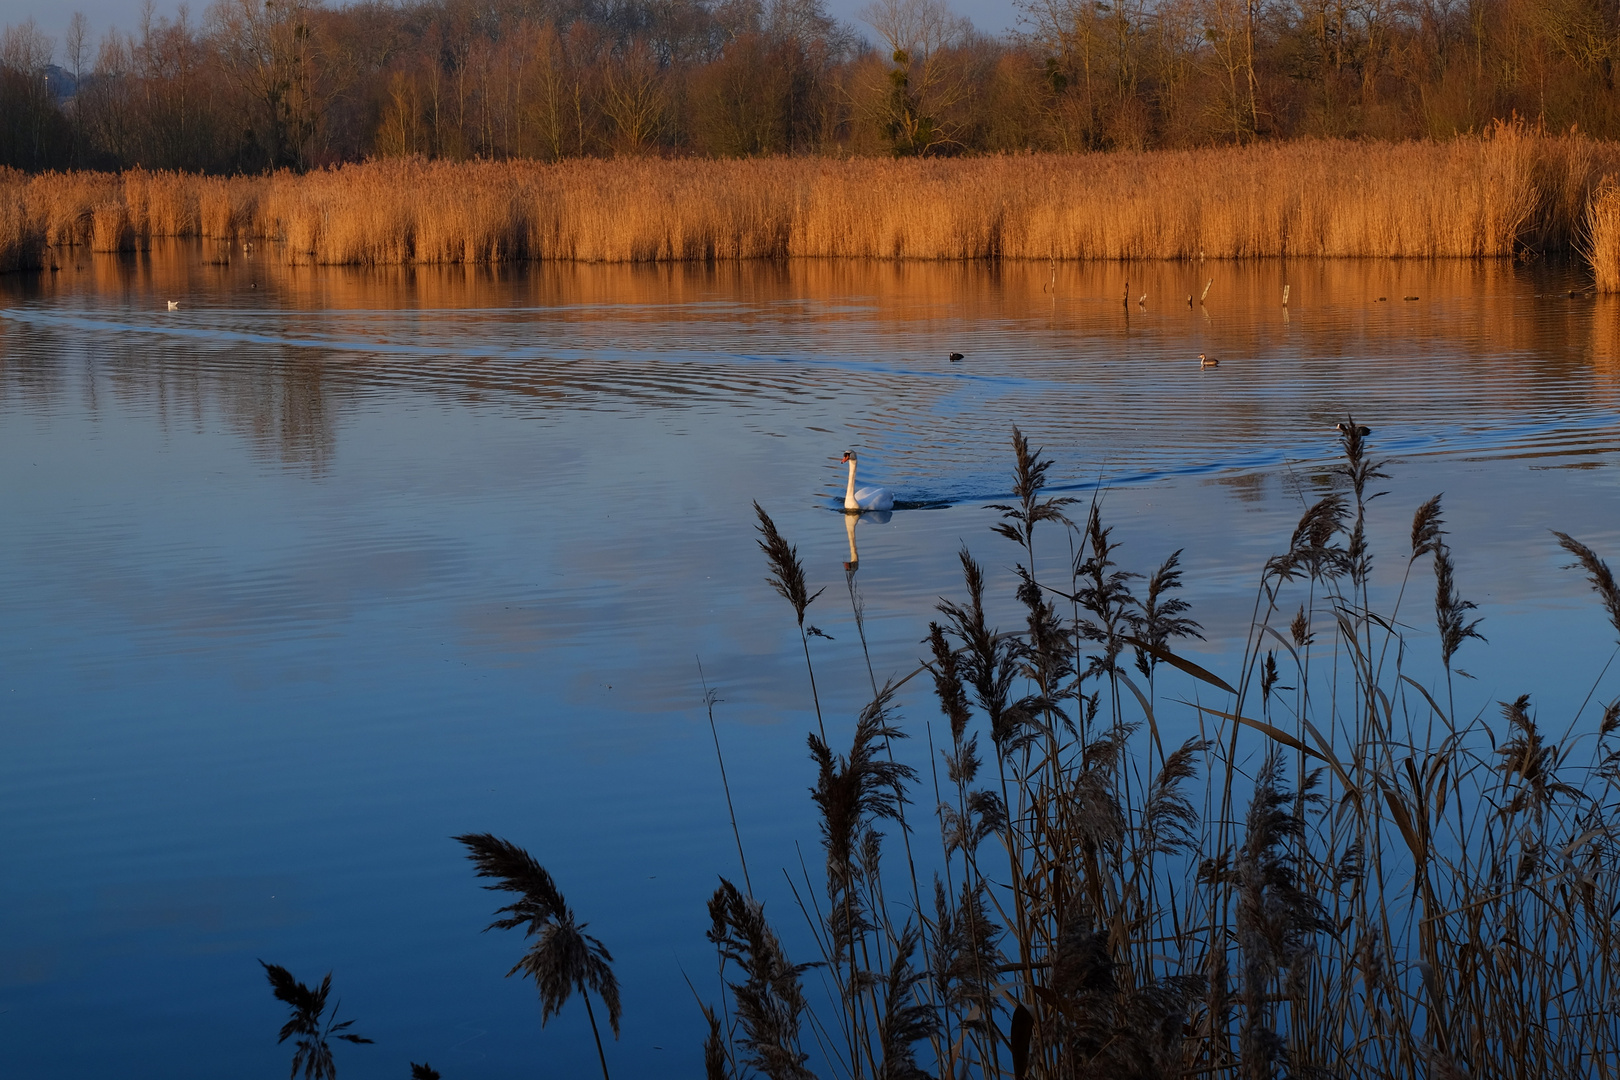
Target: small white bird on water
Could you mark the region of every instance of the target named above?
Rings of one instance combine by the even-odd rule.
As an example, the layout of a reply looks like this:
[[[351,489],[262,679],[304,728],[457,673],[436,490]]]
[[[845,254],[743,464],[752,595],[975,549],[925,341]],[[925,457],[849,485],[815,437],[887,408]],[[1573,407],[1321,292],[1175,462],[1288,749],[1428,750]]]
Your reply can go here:
[[[857,460],[857,455],[846,450],[840,462],[848,464],[848,481],[844,506],[845,512],[878,511],[886,511],[893,509],[894,499],[892,492],[885,488],[877,486],[867,486],[857,489],[855,480]]]
[[[172,311],[179,309],[179,302],[174,300],[169,300],[167,303],[167,309]]]

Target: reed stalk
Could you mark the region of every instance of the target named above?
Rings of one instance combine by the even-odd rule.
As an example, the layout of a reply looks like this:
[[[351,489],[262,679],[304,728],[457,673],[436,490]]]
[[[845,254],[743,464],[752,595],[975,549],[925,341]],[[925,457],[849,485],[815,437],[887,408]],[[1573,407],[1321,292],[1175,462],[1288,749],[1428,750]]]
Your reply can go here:
[[[1047,463],[1015,434],[1015,497],[995,531],[1016,543],[1024,559],[1009,583],[1028,625],[1011,635],[992,629],[985,571],[963,550],[964,599],[942,602],[923,663],[951,735],[936,793],[940,838],[932,912],[885,900],[878,824],[895,819],[915,774],[875,750],[899,736],[889,689],[861,718],[847,757],[812,735],[830,907],[814,916],[845,1022],[851,1071],[874,1076],[1027,1077],[1612,1076],[1620,1059],[1620,1026],[1611,1009],[1612,912],[1620,909],[1620,700],[1553,741],[1526,694],[1501,704],[1499,726],[1459,712],[1450,678],[1456,650],[1479,633],[1460,592],[1436,496],[1413,516],[1411,555],[1391,585],[1398,605],[1415,562],[1431,555],[1437,576],[1434,640],[1375,608],[1369,518],[1382,468],[1370,453],[1371,433],[1350,418],[1341,428],[1339,486],[1308,507],[1284,552],[1266,563],[1236,680],[1229,682],[1171,648],[1202,633],[1173,591],[1180,586],[1179,551],[1144,578],[1120,565],[1126,556],[1094,508],[1082,526],[1034,514]],[[1075,537],[1067,583],[1040,580],[1031,529],[1038,517]],[[1556,540],[1577,561],[1620,636],[1620,592],[1603,557],[1562,532]],[[1158,736],[1172,704],[1207,733],[1169,750]],[[1007,857],[994,882],[981,871],[979,847],[990,839]],[[986,735],[998,768],[986,784],[978,747]],[[911,958],[928,940],[927,989]],[[1076,614],[1060,620],[1047,595],[1068,598]],[[1145,691],[1119,661],[1132,648]]]
[[[336,265],[493,264],[520,261],[651,262],[802,258],[1109,260],[1282,257],[1493,258],[1583,246],[1605,290],[1618,280],[1613,197],[1602,178],[1620,174],[1620,145],[1503,124],[1484,134],[1437,142],[1373,143],[1329,140],[1255,144],[1201,150],[900,160],[811,158],[432,162],[416,159],[377,161],[306,172],[224,178],[136,169],[122,174],[0,172],[0,267],[25,268],[43,263],[43,244],[132,251],[165,236],[268,241],[285,262]]]

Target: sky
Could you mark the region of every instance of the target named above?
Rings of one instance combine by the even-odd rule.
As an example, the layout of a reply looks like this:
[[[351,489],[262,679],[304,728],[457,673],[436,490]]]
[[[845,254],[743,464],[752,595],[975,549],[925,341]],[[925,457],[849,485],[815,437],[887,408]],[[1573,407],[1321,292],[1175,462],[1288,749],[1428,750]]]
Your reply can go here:
[[[131,31],[138,23],[144,0],[0,0],[0,25],[18,24],[32,18],[42,30],[56,40],[60,63],[60,43],[69,19],[75,10],[83,11],[90,21],[92,40],[97,40],[111,26]],[[968,17],[981,33],[1000,34],[1017,27],[1018,13],[1009,0],[953,0],[952,7],[959,14]],[[851,22],[870,37],[870,28],[858,20],[856,14],[869,0],[828,0],[827,8],[836,17]],[[174,18],[182,0],[154,0],[155,13],[161,17]],[[211,0],[192,0],[189,6],[193,18],[199,18]]]

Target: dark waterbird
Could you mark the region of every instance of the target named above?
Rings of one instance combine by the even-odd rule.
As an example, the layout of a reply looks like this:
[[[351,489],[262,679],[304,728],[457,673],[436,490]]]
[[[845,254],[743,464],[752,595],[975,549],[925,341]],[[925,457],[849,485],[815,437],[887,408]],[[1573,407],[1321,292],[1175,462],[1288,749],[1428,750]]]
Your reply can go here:
[[[954,363],[959,362],[964,359],[964,354],[957,352],[952,352],[949,356],[950,362]]]

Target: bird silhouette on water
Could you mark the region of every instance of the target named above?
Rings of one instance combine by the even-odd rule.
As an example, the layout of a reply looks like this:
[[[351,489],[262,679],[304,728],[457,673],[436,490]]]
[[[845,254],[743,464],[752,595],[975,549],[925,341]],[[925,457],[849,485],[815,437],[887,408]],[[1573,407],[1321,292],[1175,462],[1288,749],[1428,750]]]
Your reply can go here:
[[[1344,422],[1340,422],[1336,424],[1336,430],[1343,434],[1348,435],[1353,434],[1357,436],[1364,437],[1371,434],[1371,429],[1363,425],[1355,425],[1353,429],[1350,425]]]
[[[964,354],[957,352],[953,352],[949,354],[949,361],[953,363],[959,362],[964,359]]]
[[[1201,369],[1218,367],[1220,362],[1218,359],[1208,357],[1201,352],[1198,357]]]

